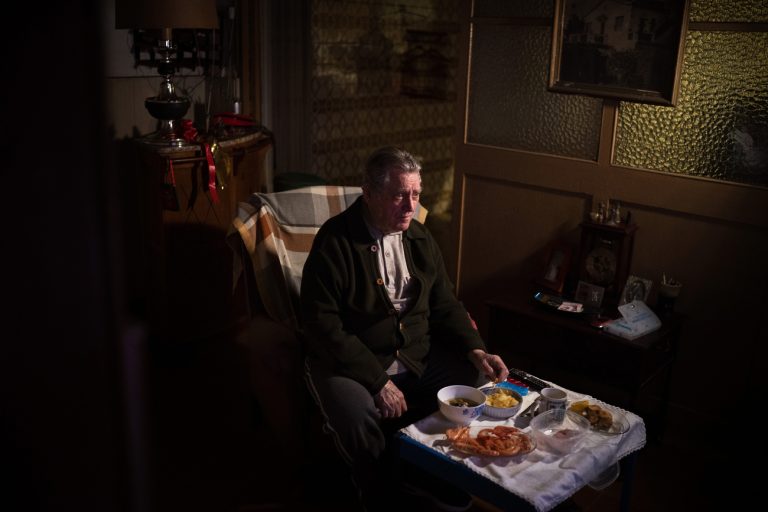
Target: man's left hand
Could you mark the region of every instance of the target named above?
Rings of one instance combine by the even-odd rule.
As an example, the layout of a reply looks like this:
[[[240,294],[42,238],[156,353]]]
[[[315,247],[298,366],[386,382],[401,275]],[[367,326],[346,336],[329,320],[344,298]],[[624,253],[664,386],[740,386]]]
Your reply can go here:
[[[506,380],[509,374],[508,369],[502,359],[498,355],[486,353],[483,349],[475,349],[468,353],[469,359],[480,372],[485,375],[494,382],[500,382]]]

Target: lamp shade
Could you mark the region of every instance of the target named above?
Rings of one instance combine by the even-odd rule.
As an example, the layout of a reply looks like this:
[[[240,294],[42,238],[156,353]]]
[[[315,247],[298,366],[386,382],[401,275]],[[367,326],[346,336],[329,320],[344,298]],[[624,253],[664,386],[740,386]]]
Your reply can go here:
[[[219,25],[216,7],[216,0],[116,0],[116,29],[149,29],[182,28],[216,29]]]

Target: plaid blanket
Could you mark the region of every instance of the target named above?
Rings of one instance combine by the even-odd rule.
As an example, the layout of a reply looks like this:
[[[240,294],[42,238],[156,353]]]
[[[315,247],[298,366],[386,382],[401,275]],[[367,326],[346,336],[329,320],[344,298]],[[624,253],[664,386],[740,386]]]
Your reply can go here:
[[[298,329],[298,304],[303,267],[317,232],[325,221],[349,207],[363,193],[359,187],[325,186],[313,186],[280,192],[252,194],[248,201],[239,203],[238,210],[228,237],[230,247],[235,247],[230,237],[239,235],[251,261],[242,261],[241,252],[235,249],[233,268],[233,283],[237,284],[245,264],[252,264],[257,290],[267,315],[290,328]],[[426,219],[427,210],[420,205],[413,217],[422,222]]]

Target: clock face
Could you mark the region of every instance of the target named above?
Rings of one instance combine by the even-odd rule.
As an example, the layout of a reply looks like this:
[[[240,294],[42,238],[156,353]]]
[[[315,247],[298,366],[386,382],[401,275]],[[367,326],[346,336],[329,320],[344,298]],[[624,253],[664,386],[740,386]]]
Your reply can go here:
[[[579,269],[578,276],[580,280],[604,289],[603,305],[607,307],[615,306],[619,300],[621,290],[626,280],[630,266],[635,233],[637,229],[637,225],[609,225],[585,222],[581,224],[581,240],[579,254]]]
[[[586,257],[585,265],[585,269],[591,281],[595,284],[603,286],[611,284],[616,272],[616,256],[612,250],[604,246],[599,246],[592,249]]]

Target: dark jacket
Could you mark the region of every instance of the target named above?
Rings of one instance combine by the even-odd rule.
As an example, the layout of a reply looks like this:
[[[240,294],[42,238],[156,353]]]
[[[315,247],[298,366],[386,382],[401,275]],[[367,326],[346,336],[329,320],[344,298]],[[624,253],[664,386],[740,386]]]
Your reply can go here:
[[[325,364],[336,373],[349,377],[359,382],[375,395],[388,380],[386,369],[394,360],[396,354],[409,369],[418,375],[422,375],[431,342],[452,344],[463,352],[485,348],[483,341],[472,326],[466,311],[456,298],[438,246],[426,228],[414,219],[403,236],[404,253],[411,278],[416,280],[416,296],[407,312],[399,318],[388,296],[379,271],[375,241],[364,224],[364,199],[360,198],[343,212],[327,221],[319,230],[303,270],[301,289],[301,313],[308,353],[313,364]]]

